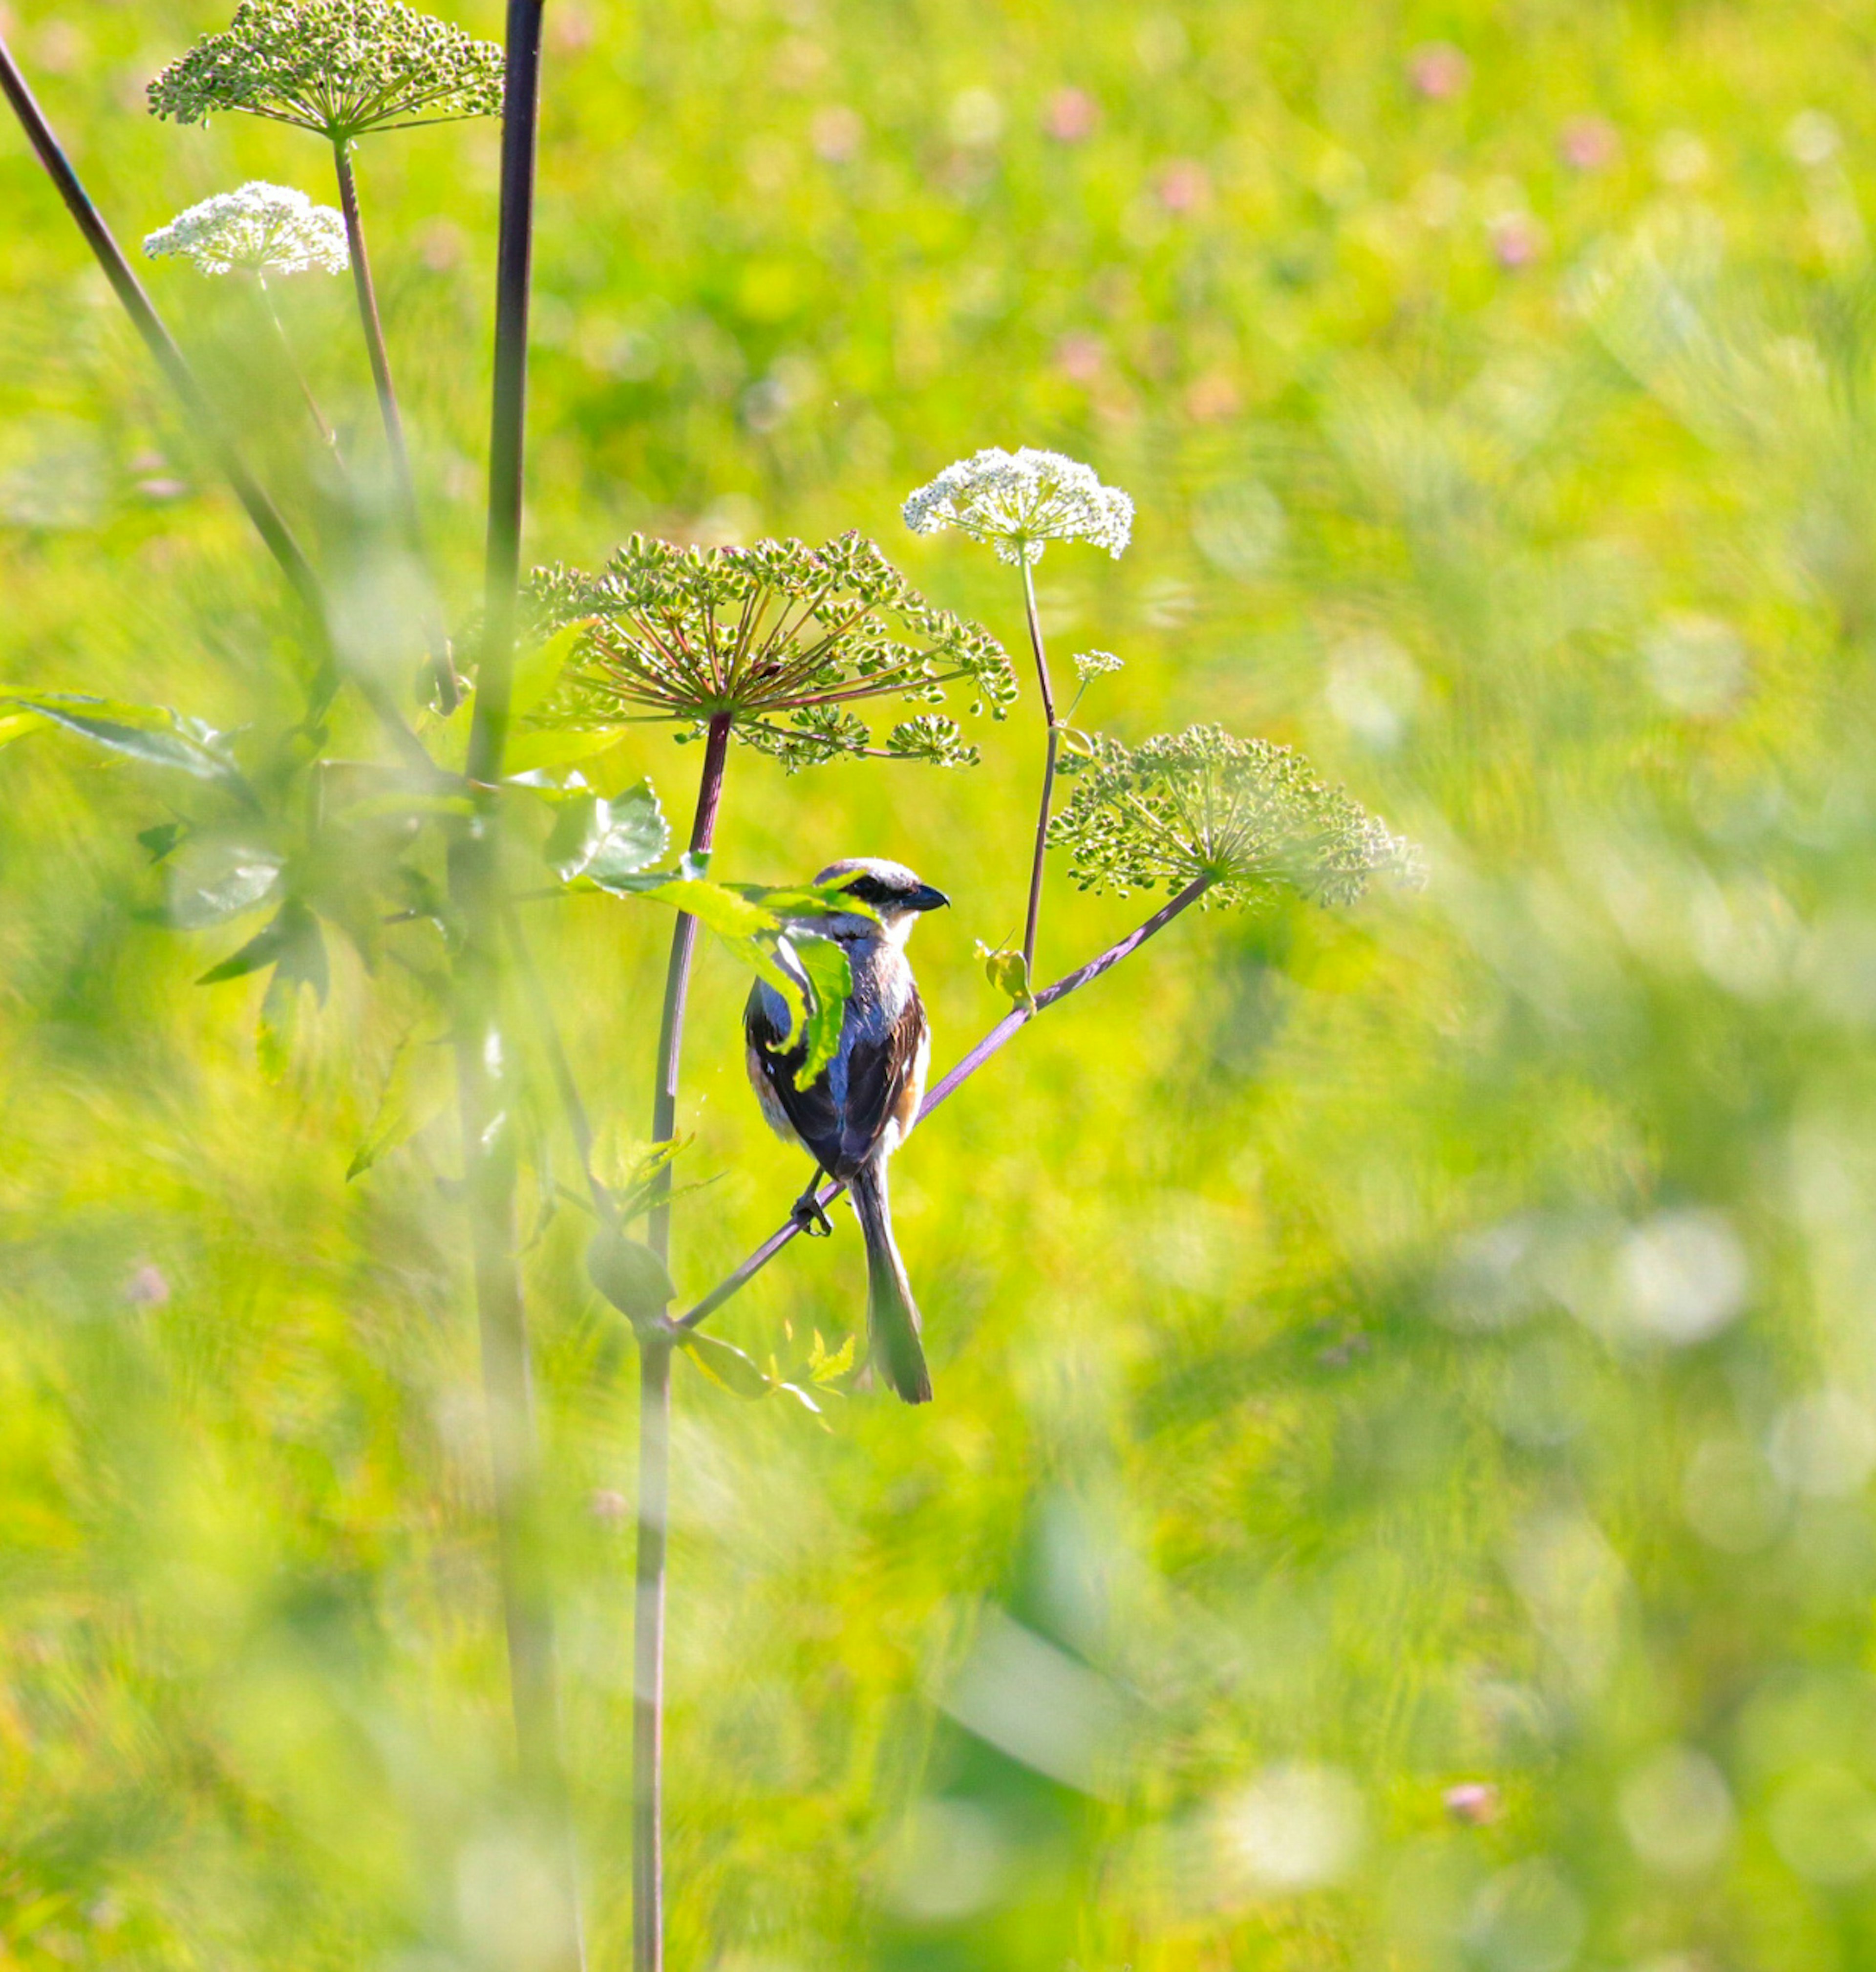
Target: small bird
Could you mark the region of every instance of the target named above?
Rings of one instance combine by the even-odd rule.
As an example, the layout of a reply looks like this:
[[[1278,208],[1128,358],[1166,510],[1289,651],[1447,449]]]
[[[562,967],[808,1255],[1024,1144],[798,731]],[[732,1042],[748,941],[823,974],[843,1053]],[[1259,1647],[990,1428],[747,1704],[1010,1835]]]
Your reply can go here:
[[[922,1100],[930,1050],[930,1028],[904,948],[920,914],[949,904],[946,896],[895,861],[862,857],[836,862],[819,873],[816,885],[839,884],[875,914],[846,913],[801,919],[802,929],[840,942],[848,961],[852,981],[836,1053],[807,1089],[797,1089],[794,1076],[804,1058],[805,1040],[790,1042],[794,1017],[785,996],[759,978],[744,1013],[748,1073],[766,1121],[785,1141],[801,1144],[816,1161],[816,1169],[794,1212],[804,1229],[830,1230],[814,1196],[823,1172],[848,1185],[865,1240],[869,1275],[868,1324],[873,1357],[899,1396],[910,1404],[931,1401],[932,1390],[920,1338],[920,1318],[892,1231],[886,1165],[912,1129]]]

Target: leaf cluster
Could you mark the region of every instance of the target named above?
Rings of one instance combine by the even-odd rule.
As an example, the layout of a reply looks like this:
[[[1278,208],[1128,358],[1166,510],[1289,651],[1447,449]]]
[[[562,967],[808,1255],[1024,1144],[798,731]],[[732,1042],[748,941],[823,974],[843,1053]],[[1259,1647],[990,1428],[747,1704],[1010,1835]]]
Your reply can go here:
[[[369,132],[501,113],[504,57],[499,47],[393,0],[243,0],[228,29],[206,37],[151,82],[147,95],[152,114],[186,124],[204,122],[215,113],[237,111],[287,123],[344,144]]]
[[[911,759],[948,766],[974,765],[978,756],[952,719],[928,713],[895,724],[880,746],[854,706],[882,697],[940,704],[948,684],[964,681],[975,694],[972,710],[1001,717],[1017,695],[1014,674],[1003,648],[981,628],[927,603],[870,541],[850,531],[814,549],[796,540],[765,540],[748,547],[684,547],[636,535],[595,576],[560,566],[536,571],[531,591],[543,629],[582,625],[558,688],[530,720],[534,728],[612,731],[631,723],[664,720],[700,728],[726,715],[738,739],[780,759],[791,771],[847,755]]]
[[[1261,740],[1237,738],[1215,725],[1196,724],[1179,734],[1156,736],[1134,749],[1104,734],[1093,736],[1083,757],[1065,757],[1062,771],[1075,776],[1072,799],[1050,824],[1050,841],[1069,851],[1073,876],[1081,888],[1126,893],[1207,880],[1207,900],[1241,908],[1263,903],[1288,890],[1326,903],[1352,902],[1376,873],[1416,884],[1423,879],[1418,851],[1341,790],[1322,782],[1294,749]]]

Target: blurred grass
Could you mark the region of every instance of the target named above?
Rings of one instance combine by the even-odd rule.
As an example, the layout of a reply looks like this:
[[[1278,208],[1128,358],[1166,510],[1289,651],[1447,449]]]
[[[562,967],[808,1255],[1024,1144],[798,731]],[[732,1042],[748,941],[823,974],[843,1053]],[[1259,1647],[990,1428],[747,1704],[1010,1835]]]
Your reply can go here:
[[[739,2],[677,14],[555,0],[543,151],[530,551],[595,560],[635,527],[712,540],[860,525],[939,599],[1015,642],[1010,576],[955,540],[915,540],[897,521],[909,487],[978,444],[1049,443],[1091,460],[1141,509],[1119,564],[1055,549],[1039,574],[1055,648],[1119,651],[1085,717],[1133,738],[1199,716],[1301,745],[1431,847],[1424,896],[1349,917],[1184,920],[1138,962],[1027,1036],[922,1136],[894,1173],[940,1401],[927,1415],[856,1398],[830,1432],[687,1378],[680,1395],[670,1728],[673,1965],[723,1971],[1485,1968],[1486,1972],[1849,1972],[1876,1959],[1871,38],[1861,10],[1757,5],[1303,7],[1295,0],[1153,10]],[[447,1126],[347,1188],[396,1031],[342,969],[331,1007],[279,1086],[256,1074],[245,987],[190,984],[221,945],[158,930],[132,834],[161,805],[128,775],[33,740],[0,759],[0,1963],[409,1971],[526,1963],[530,1866],[505,1810],[506,1713]],[[0,676],[161,700],[233,723],[277,691],[291,630],[277,587],[15,139],[0,144]],[[583,1285],[577,1226],[556,1224],[531,1261],[562,1547],[569,1735],[597,1965],[624,1949],[630,1348]],[[976,774],[732,762],[719,864],[750,878],[799,875],[839,853],[903,855],[958,899],[916,955],[942,1061],[997,1010],[971,955],[1020,914],[1033,707],[984,736]],[[475,608],[493,217],[493,133],[478,126],[377,140],[361,162],[395,358],[454,617]],[[331,195],[317,145],[240,119],[204,132],[140,115],[140,86],[216,8],[15,4],[8,32],[126,241],[251,175]],[[680,1276],[706,1286],[772,1223],[801,1175],[759,1126],[735,1037],[743,981],[706,958],[692,1008],[686,1121],[693,1174],[726,1174],[682,1214]],[[595,1106],[629,1135],[646,1106],[664,920],[596,900],[553,906],[538,932]],[[243,297],[171,263],[148,280],[297,521],[344,580],[362,564]],[[757,1354],[857,1317],[855,1241],[794,1250],[722,1317]],[[281,296],[322,397],[367,472],[372,418],[340,283],[288,283]],[[1044,919],[1050,975],[1098,948],[1129,906],[1057,894]],[[696,753],[648,738],[637,759],[680,818]]]

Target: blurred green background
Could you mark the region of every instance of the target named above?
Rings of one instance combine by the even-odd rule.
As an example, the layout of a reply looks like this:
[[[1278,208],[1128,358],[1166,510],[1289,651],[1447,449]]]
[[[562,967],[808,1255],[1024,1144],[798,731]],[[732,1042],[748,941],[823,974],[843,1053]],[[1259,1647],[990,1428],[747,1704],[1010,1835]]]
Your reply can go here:
[[[813,1421],[680,1373],[669,1760],[672,1963],[680,1972],[1835,1972],[1876,1964],[1876,309],[1865,208],[1876,22],[1866,8],[1722,1],[549,0],[528,552],[590,563],[634,527],[708,540],[874,534],[935,598],[986,620],[1015,649],[1013,573],[956,537],[914,540],[898,520],[903,495],[954,457],[987,444],[1057,446],[1140,504],[1123,560],[1053,548],[1038,572],[1058,663],[1097,645],[1121,654],[1083,721],[1133,739],[1202,717],[1302,746],[1428,849],[1433,879],[1418,897],[1378,896],[1346,915],[1186,917],[1133,964],[1044,1022],[917,1138],[894,1167],[939,1400],[928,1412],[860,1394]],[[132,833],[164,818],[134,771],[99,766],[42,735],[0,756],[0,1964],[434,1972],[527,1966],[541,1892],[504,1807],[507,1716],[472,1325],[447,1121],[347,1186],[397,1033],[367,981],[342,965],[325,1017],[270,1083],[256,1071],[252,981],[198,990],[192,978],[233,943],[152,922],[160,877]],[[228,726],[278,700],[292,624],[272,572],[197,449],[11,126],[0,133],[0,678],[175,703]],[[566,1213],[529,1259],[558,1543],[568,1732],[596,1967],[625,1949],[633,1363]],[[756,756],[732,759],[719,870],[735,878],[803,876],[838,854],[903,857],[958,899],[920,932],[941,1063],[997,1013],[973,953],[1018,928],[1038,735],[1032,694],[971,773],[840,765],[788,779]],[[373,139],[361,158],[393,355],[454,621],[477,605],[497,133],[464,126]],[[312,140],[229,118],[206,132],[141,113],[148,77],[225,17],[161,0],[10,0],[8,34],[126,242],[250,175],[331,198],[329,161]],[[742,1081],[742,980],[706,947],[692,1006],[684,1124],[692,1176],[723,1175],[680,1210],[678,1272],[700,1291],[775,1221],[801,1173],[762,1128]],[[642,1130],[667,919],[603,899],[544,906],[533,922],[595,1107],[628,1138]],[[149,284],[321,557],[344,579],[357,561],[250,296],[168,262]],[[864,1279],[850,1218],[827,1244],[795,1249],[721,1317],[759,1357],[858,1320]],[[289,327],[362,471],[377,457],[368,381],[342,283],[282,283]],[[1052,977],[1140,915],[1057,892],[1042,944]],[[654,732],[636,748],[681,825],[699,756]]]

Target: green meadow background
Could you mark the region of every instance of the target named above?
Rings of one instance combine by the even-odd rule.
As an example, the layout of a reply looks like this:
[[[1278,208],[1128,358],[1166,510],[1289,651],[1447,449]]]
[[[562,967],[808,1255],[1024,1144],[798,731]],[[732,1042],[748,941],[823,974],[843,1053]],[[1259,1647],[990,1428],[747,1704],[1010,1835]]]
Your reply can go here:
[[[1431,882],[1337,913],[1196,914],[1027,1034],[920,1135],[894,1167],[905,1252],[927,1315],[938,1400],[927,1412],[856,1392],[829,1428],[680,1368],[668,1728],[671,1962],[677,1972],[1851,1972],[1876,1964],[1876,15],[1784,0],[549,0],[528,553],[590,564],[638,528],[712,543],[859,527],[935,598],[1020,648],[1014,573],[957,537],[909,536],[910,488],[980,446],[1057,447],[1132,492],[1134,546],[1118,563],[1072,545],[1038,571],[1057,667],[1113,650],[1079,720],[1130,739],[1215,719],[1303,749],[1428,850]],[[193,979],[247,932],[178,933],[135,841],[163,790],[31,737],[0,756],[0,1966],[521,1972],[536,1961],[538,1866],[516,1832],[481,1410],[450,1123],[351,1183],[400,1028],[350,957],[276,1082],[259,1073],[256,986]],[[172,703],[234,726],[278,706],[293,622],[270,566],[9,125],[0,132],[0,680]],[[578,1214],[562,1213],[527,1259],[592,1964],[625,1954],[634,1359],[584,1281]],[[1017,929],[1039,733],[1032,691],[969,772],[732,757],[716,869],[779,881],[854,853],[900,857],[948,890],[914,955],[938,1060],[997,1016],[972,947]],[[390,340],[453,622],[477,609],[498,133],[475,124],[371,139],[360,159]],[[227,11],[170,0],[8,0],[3,18],[91,191],[133,243],[189,203],[253,175],[331,198],[330,160],[312,139],[254,122],[160,126],[141,112],[149,76]],[[770,1138],[743,1082],[733,965],[703,951],[687,1042],[677,1272],[700,1292],[778,1220],[799,1161]],[[333,580],[368,619],[368,532],[315,469],[312,433],[251,295],[171,260],[148,285]],[[589,897],[530,908],[594,1108],[623,1140],[643,1131],[668,918]],[[764,1358],[860,1320],[864,1278],[851,1216],[794,1249],[719,1318]],[[280,284],[288,329],[368,485],[379,457],[345,283]],[[1078,897],[1058,870],[1041,940],[1046,977],[1137,921],[1139,901]],[[657,729],[625,761],[687,822],[699,756]]]

